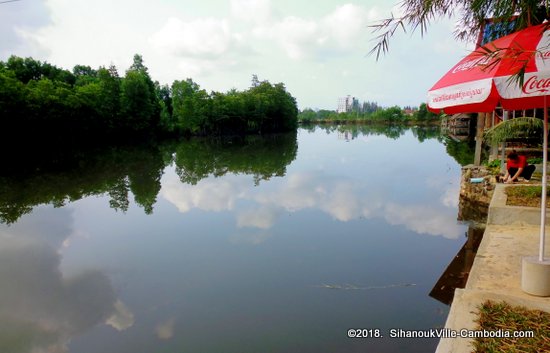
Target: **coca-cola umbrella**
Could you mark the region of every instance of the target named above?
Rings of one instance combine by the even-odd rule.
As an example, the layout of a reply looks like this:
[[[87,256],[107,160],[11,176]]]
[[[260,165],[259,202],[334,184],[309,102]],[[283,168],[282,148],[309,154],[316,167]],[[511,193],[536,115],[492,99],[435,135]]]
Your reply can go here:
[[[519,31],[491,42],[475,50],[460,61],[431,88],[428,93],[428,107],[431,111],[438,112],[442,111],[449,114],[472,112],[491,112],[500,104],[505,110],[518,110],[545,107],[545,96],[549,94],[550,86],[550,32],[546,23]],[[521,87],[515,78],[520,70],[524,72],[524,81]]]
[[[448,114],[465,113],[492,112],[498,105],[507,110],[518,110],[538,108],[544,108],[543,169],[540,240],[538,261],[544,262],[546,210],[548,127],[547,97],[550,93],[550,28],[547,23],[527,28],[496,40],[477,49],[460,61],[428,91],[428,108],[434,112],[443,112]],[[522,73],[523,79],[518,80],[518,73]]]

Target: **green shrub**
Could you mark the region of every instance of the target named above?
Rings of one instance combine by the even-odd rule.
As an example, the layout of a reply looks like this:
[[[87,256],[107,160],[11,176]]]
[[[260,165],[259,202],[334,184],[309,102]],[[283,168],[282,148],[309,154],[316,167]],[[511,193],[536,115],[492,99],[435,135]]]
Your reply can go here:
[[[528,164],[542,164],[543,162],[543,158],[539,157],[533,157],[528,159],[527,160]]]

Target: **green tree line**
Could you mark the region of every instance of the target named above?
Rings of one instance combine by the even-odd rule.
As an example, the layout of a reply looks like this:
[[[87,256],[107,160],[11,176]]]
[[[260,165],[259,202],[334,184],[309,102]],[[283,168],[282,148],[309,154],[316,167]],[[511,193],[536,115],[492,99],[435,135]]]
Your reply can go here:
[[[421,104],[418,109],[409,109],[409,111],[413,111],[412,115],[405,114],[405,110],[397,106],[383,108],[374,103],[369,102],[364,104],[365,109],[362,112],[356,111],[341,113],[331,110],[315,110],[308,108],[305,109],[298,114],[298,120],[302,123],[330,123],[353,122],[369,122],[392,123],[423,122],[434,122],[439,121],[440,116],[429,111],[425,103]]]
[[[244,91],[231,90],[227,93],[207,92],[191,79],[174,81],[171,86],[159,84],[151,78],[141,56],[136,54],[133,59],[133,63],[124,76],[120,76],[115,65],[96,69],[79,64],[70,71],[31,58],[11,57],[5,62],[0,62],[0,125],[5,133],[23,138],[42,137],[61,137],[67,140],[91,136],[97,137],[110,136],[116,137],[171,134],[182,135],[240,134],[289,131],[296,128],[298,111],[295,99],[287,91],[283,83],[273,84],[267,81],[259,81],[255,76],[251,87]]]

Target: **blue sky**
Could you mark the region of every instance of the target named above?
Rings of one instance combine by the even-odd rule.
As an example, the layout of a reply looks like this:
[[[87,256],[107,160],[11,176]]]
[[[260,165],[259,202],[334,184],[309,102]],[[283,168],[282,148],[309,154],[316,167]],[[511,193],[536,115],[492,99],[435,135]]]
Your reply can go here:
[[[283,82],[296,99],[300,108],[336,109],[338,96],[352,95],[363,101],[374,101],[383,106],[417,106],[426,100],[426,91],[473,46],[454,40],[454,20],[448,19],[433,23],[424,37],[417,33],[398,33],[391,41],[389,54],[377,60],[367,54],[373,45],[373,34],[368,26],[392,14],[400,14],[397,2],[377,0],[349,1],[327,0],[317,2],[286,0],[165,0],[150,1],[130,0],[22,0],[0,5],[0,60],[6,60],[10,55],[29,56],[69,69],[78,63],[95,67],[115,64],[122,76],[131,63],[133,54],[141,53],[153,79],[169,84],[178,79],[191,78],[206,90],[226,91],[232,88],[245,89],[250,85],[252,75],[257,74],[262,81]]]

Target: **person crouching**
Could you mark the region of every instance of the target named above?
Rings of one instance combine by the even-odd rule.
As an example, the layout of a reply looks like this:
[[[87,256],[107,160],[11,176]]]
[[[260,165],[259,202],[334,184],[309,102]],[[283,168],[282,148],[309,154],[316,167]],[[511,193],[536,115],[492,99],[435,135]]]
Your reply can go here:
[[[520,155],[514,150],[508,154],[507,161],[507,171],[503,179],[504,182],[509,183],[517,182],[520,177],[523,177],[526,182],[530,181],[532,175],[536,168],[534,165],[529,165],[525,156],[524,155]]]

